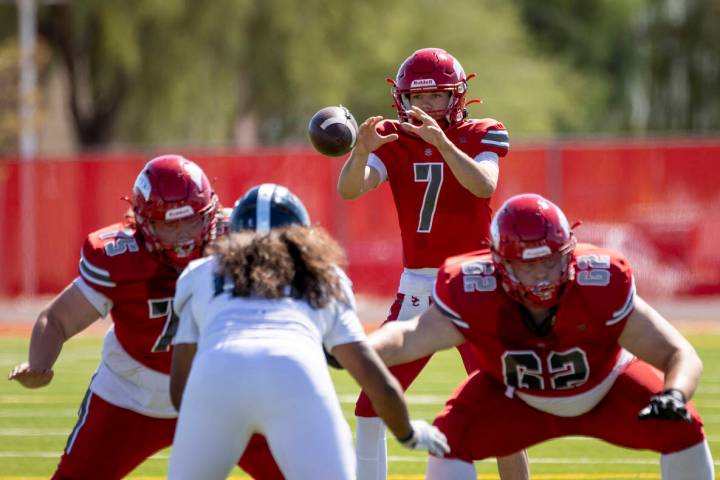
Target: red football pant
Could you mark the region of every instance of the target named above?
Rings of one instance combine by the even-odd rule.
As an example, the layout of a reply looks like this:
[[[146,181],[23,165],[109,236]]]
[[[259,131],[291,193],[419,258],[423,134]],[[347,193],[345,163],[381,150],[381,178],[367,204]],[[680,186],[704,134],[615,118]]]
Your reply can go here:
[[[428,356],[409,363],[395,366],[389,368],[390,372],[397,378],[405,392],[421,372],[432,356]],[[462,359],[465,368],[469,375],[479,368],[473,351],[475,347],[468,342],[465,342],[457,347]],[[377,417],[369,398],[364,392],[361,392],[356,404],[355,415],[361,417]],[[395,301],[391,307],[389,315],[383,324],[397,320],[404,301],[406,301],[406,295],[402,293],[397,293]]]
[[[177,419],[165,419],[149,417],[108,403],[100,397],[88,391],[80,407],[79,420],[70,435],[53,480],[82,480],[97,479],[110,480],[123,478],[145,460],[155,453],[171,445]],[[255,479],[280,480],[284,478],[273,458],[264,437],[260,435],[253,435],[238,465]]]
[[[460,385],[436,419],[434,423],[447,437],[451,450],[450,457],[470,462],[490,457],[505,456],[553,438],[575,435],[598,438],[617,446],[636,449],[647,449],[663,453],[671,453],[691,447],[705,439],[702,423],[693,405],[688,402],[688,410],[692,416],[692,422],[677,420],[638,420],[637,415],[663,387],[663,374],[645,362],[635,360],[628,365],[603,400],[589,412],[575,417],[560,417],[534,409],[518,398],[508,398],[505,394],[506,387],[482,372],[476,372]]]

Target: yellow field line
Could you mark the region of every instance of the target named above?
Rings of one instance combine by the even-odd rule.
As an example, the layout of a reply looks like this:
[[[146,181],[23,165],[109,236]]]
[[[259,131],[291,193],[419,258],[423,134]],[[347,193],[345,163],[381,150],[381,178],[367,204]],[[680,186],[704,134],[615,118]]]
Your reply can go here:
[[[551,474],[531,474],[532,480],[625,480],[648,479],[661,479],[658,473],[566,473],[555,473]],[[388,476],[388,480],[424,480],[425,474],[396,474]],[[46,480],[46,477],[10,476],[0,476],[0,480]],[[500,478],[495,474],[479,474],[476,480],[497,480]],[[136,480],[162,480],[166,477],[156,476],[144,476],[140,477],[132,476],[131,479]],[[248,476],[232,476],[228,479],[235,480],[249,480]]]

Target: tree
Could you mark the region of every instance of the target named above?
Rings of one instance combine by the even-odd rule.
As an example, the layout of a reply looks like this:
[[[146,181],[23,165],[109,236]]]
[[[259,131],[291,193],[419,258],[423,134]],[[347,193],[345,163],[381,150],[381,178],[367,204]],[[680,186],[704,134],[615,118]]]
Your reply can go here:
[[[187,2],[180,0],[127,0],[123,2],[73,1],[40,8],[40,33],[55,53],[55,68],[62,68],[68,77],[70,103],[79,145],[83,148],[102,148],[114,145],[226,146],[234,143],[239,125],[254,125],[259,145],[304,144],[308,118],[321,107],[341,103],[349,107],[359,120],[378,113],[394,118],[386,77],[393,77],[400,62],[418,48],[433,46],[445,48],[461,60],[467,71],[479,73],[471,85],[470,96],[483,99],[483,105],[470,107],[474,117],[492,116],[503,120],[515,135],[546,136],[560,130],[579,131],[589,124],[604,87],[588,73],[577,73],[563,56],[539,55],[531,36],[526,33],[517,5],[487,0],[456,0],[449,9],[433,0],[370,1],[341,3],[331,0],[263,0],[216,0],[212,2]],[[582,94],[586,106],[578,110],[575,99]],[[0,21],[0,36],[7,31]]]

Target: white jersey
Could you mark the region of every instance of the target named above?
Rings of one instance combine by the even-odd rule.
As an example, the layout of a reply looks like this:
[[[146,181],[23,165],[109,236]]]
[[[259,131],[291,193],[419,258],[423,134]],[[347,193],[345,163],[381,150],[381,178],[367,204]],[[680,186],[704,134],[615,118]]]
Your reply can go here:
[[[217,261],[213,256],[191,263],[178,280],[174,305],[180,321],[174,343],[197,343],[198,348],[183,396],[167,477],[173,480],[204,478],[226,478],[254,432],[266,437],[276,461],[286,478],[329,478],[344,480],[354,478],[355,466],[350,428],[345,420],[320,345],[331,351],[335,346],[364,340],[365,335],[357,317],[349,280],[341,274],[348,303],[334,302],[322,309],[314,309],[306,301],[291,298],[273,299],[231,296],[232,286],[217,274]]]
[[[329,352],[337,345],[365,340],[365,335],[356,313],[355,303],[349,279],[338,269],[348,303],[334,302],[322,309],[315,309],[304,300],[291,298],[271,299],[260,297],[238,297],[230,295],[231,284],[218,276],[216,258],[211,256],[191,262],[177,281],[174,308],[180,319],[174,343],[198,343],[199,352],[231,341],[245,339],[292,340],[305,339],[325,346]]]

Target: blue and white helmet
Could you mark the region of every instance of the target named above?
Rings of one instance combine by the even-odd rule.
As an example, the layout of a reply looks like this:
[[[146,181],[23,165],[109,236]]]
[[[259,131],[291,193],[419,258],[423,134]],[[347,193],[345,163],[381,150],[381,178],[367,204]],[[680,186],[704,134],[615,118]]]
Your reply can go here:
[[[266,232],[273,228],[288,225],[310,225],[309,215],[301,200],[284,186],[271,183],[265,183],[251,188],[240,198],[235,203],[230,220],[230,229],[234,232],[248,229],[260,232]]]

